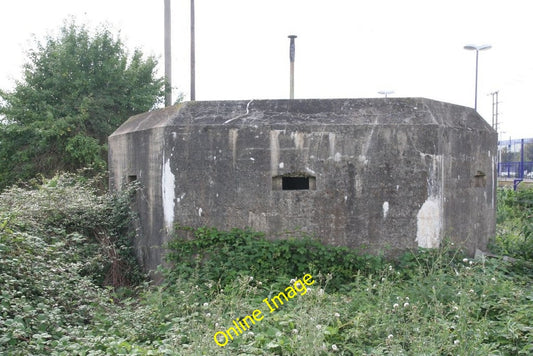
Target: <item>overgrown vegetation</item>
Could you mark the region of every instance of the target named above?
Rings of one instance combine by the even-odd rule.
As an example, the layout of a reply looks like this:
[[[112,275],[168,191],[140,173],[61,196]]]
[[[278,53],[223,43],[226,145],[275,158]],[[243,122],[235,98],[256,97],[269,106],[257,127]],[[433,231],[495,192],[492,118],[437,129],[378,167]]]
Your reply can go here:
[[[497,218],[497,235],[492,248],[496,253],[526,260],[533,263],[533,189],[523,189],[515,191],[511,189],[498,189],[498,195]]]
[[[495,240],[495,249],[515,251],[513,263],[497,258],[471,260],[446,245],[437,250],[413,251],[394,263],[373,257],[361,257],[349,251],[323,246],[310,238],[271,242],[252,231],[221,232],[214,229],[180,229],[176,240],[169,245],[173,268],[160,270],[167,277],[161,285],[152,286],[142,281],[133,264],[128,226],[135,226],[129,212],[130,196],[128,191],[117,195],[99,194],[92,181],[65,174],[28,189],[12,188],[0,195],[0,354],[25,355],[327,355],[439,354],[444,355],[524,355],[533,353],[533,273],[524,253],[528,240],[519,235],[525,226],[516,224],[517,249],[512,250],[504,237]],[[296,296],[274,313],[270,313],[262,300],[276,295],[305,273],[311,273],[316,282],[304,295]],[[255,309],[261,309],[265,318],[222,348],[213,341],[214,333],[228,329],[236,318],[248,315]],[[499,207],[499,228],[525,213],[524,193],[499,192],[506,195]],[[120,255],[120,275],[128,277],[131,293],[106,287],[114,257]],[[102,243],[101,234],[108,236],[118,254],[109,253],[108,243]]]

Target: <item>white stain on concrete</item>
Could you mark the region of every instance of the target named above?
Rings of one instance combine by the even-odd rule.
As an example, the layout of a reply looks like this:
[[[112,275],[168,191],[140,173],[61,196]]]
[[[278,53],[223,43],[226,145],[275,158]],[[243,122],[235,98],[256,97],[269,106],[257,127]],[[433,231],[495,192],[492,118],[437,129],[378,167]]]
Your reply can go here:
[[[334,156],[334,161],[336,162],[340,162],[342,157],[342,156],[340,152],[336,152]]]
[[[200,206],[200,208],[198,208],[198,214],[201,218],[203,210]]]
[[[274,176],[278,174],[278,167],[280,154],[280,150],[279,135],[281,131],[282,130],[271,130],[270,133],[270,143],[271,165],[271,174]]]
[[[363,155],[359,155],[358,158],[358,160],[361,164],[366,165],[368,164],[368,159]]]
[[[284,167],[284,162],[280,162],[278,166],[279,166],[280,169],[283,169]]]
[[[439,247],[441,241],[442,211],[441,199],[437,196],[431,196],[424,202],[417,215],[417,232],[416,241],[419,247],[426,248],[435,248]]]
[[[332,156],[335,154],[335,148],[336,138],[336,134],[334,133],[329,133],[328,137],[329,139],[329,155]]]
[[[291,139],[292,137],[296,148],[297,149],[302,150],[304,146],[304,133],[298,132],[292,132],[291,135]]]
[[[234,168],[236,166],[237,148],[238,129],[230,129],[229,132],[229,145],[232,151],[233,164]]]
[[[170,165],[170,159],[164,161],[162,172],[162,194],[163,212],[165,225],[170,231],[174,222],[175,195],[175,175],[172,173]]]
[[[383,217],[384,219],[388,217],[387,216],[389,211],[389,204],[386,200],[383,204],[382,208],[383,210]]]

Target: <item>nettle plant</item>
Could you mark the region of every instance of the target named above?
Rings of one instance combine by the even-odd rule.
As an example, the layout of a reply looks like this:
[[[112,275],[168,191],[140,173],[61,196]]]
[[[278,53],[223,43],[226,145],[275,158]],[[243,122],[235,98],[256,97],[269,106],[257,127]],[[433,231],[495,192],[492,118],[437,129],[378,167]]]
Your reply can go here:
[[[315,275],[331,273],[333,278],[328,285],[331,290],[343,290],[356,274],[375,272],[383,266],[384,261],[383,257],[359,254],[354,250],[343,247],[336,247],[325,245],[318,240],[304,234],[296,234],[280,240],[269,240],[261,233],[250,230],[234,229],[230,231],[221,231],[215,228],[200,228],[196,229],[177,226],[174,239],[168,244],[167,260],[173,265],[166,277],[173,278],[178,275],[186,278],[196,276],[202,282],[213,280],[223,286],[229,284],[240,275],[252,273],[256,277],[264,281],[275,281],[277,276],[299,276],[308,273]]]

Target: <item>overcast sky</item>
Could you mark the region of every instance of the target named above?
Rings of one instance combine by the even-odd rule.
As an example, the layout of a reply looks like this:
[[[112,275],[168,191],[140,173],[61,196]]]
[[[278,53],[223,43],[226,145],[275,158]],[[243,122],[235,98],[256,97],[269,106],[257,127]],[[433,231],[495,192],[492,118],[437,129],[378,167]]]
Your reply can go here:
[[[423,97],[474,107],[475,52],[462,49],[467,44],[490,44],[493,48],[479,53],[478,111],[490,123],[492,119],[492,97],[488,94],[499,90],[501,131],[500,139],[533,137],[533,117],[530,106],[533,83],[533,47],[529,44],[533,29],[531,2],[527,0],[495,1],[490,0],[196,0],[196,100],[268,99],[288,98],[289,93],[289,34],[296,34],[295,98],[342,98],[381,97],[378,91],[393,90],[391,97]],[[3,0],[0,15],[0,30],[2,54],[0,58],[0,89],[12,89],[15,79],[20,79],[22,64],[26,62],[25,51],[32,47],[32,38],[41,39],[48,34],[54,34],[69,16],[74,16],[77,22],[95,27],[105,21],[131,47],[160,58],[160,74],[163,75],[164,0],[97,0],[85,1],[63,0]],[[189,97],[189,0],[171,0],[173,27],[173,74],[174,98],[180,91]]]

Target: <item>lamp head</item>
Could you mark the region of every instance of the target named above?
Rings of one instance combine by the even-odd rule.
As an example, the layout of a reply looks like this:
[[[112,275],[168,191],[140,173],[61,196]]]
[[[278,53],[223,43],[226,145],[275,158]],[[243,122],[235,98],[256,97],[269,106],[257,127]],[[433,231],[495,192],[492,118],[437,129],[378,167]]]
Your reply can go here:
[[[477,50],[475,51],[487,50],[491,48],[491,45],[487,45],[485,44],[483,45],[466,45],[465,44],[464,49],[469,50]]]

